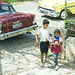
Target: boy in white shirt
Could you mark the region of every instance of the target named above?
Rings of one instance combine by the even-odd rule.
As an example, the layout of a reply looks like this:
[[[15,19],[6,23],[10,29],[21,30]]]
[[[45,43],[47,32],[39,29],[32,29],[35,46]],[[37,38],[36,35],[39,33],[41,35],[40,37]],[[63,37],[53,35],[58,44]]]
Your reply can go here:
[[[40,46],[41,58],[41,62],[40,66],[44,66],[43,61],[43,57],[45,52],[45,59],[46,61],[48,52],[49,42],[49,38],[51,34],[50,31],[49,25],[49,21],[46,19],[43,20],[43,24],[42,28],[39,29],[36,36],[36,44],[37,46]],[[40,45],[39,45],[38,38],[39,34],[40,36]]]

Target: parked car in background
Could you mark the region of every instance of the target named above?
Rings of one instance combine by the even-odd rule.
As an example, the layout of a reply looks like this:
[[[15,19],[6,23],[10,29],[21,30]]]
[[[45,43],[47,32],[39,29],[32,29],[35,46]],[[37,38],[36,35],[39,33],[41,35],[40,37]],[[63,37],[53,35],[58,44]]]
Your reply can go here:
[[[65,11],[65,0],[42,0],[37,3],[39,3],[38,10],[40,12],[46,15],[53,17],[60,17],[61,19],[65,19],[66,18]],[[75,14],[75,0],[67,0],[67,12],[74,14]]]
[[[35,21],[35,15],[31,14],[24,13],[18,12],[16,12],[16,11],[11,4],[8,3],[4,1],[0,1],[0,40],[2,40],[15,36],[28,32],[37,28],[37,25]]]

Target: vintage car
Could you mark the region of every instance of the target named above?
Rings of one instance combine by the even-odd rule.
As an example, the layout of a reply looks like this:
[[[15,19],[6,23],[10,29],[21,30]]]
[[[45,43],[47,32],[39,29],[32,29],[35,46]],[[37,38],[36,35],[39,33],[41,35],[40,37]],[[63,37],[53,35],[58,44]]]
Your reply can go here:
[[[53,17],[60,17],[61,19],[65,19],[66,18],[65,11],[65,0],[42,0],[37,3],[39,3],[38,10],[40,12],[46,15]],[[75,14],[75,0],[66,0],[67,2],[67,12],[74,14]]]
[[[13,8],[13,6],[7,2],[3,1],[0,1],[0,40],[2,40],[15,36],[28,32],[32,30],[35,30],[37,27],[38,26],[35,21],[35,15],[31,14],[23,13],[19,12],[15,12],[17,11]]]

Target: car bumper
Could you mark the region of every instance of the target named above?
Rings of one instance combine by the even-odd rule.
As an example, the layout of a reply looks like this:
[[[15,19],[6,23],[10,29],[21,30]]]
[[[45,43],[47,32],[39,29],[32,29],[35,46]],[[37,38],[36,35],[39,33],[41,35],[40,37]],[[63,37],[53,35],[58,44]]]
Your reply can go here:
[[[5,33],[0,35],[0,40],[2,40],[15,36],[28,32],[32,30],[33,30],[37,29],[38,25],[35,25],[21,29],[11,32]]]
[[[52,17],[59,17],[60,15],[60,13],[55,11],[56,10],[47,9],[42,7],[38,7],[38,10],[39,12]]]

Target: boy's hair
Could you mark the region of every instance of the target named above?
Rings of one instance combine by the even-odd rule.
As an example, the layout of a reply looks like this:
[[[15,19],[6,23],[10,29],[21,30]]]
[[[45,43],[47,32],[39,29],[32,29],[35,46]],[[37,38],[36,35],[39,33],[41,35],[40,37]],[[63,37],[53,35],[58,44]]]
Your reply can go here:
[[[59,29],[55,29],[54,31],[54,35],[55,33],[59,33],[60,35],[60,30]]]
[[[49,24],[49,21],[46,19],[44,19],[43,22],[43,24]]]

